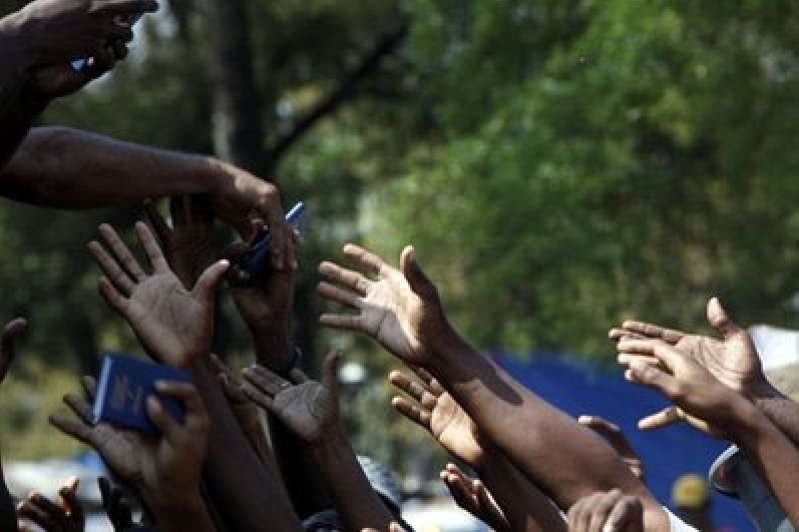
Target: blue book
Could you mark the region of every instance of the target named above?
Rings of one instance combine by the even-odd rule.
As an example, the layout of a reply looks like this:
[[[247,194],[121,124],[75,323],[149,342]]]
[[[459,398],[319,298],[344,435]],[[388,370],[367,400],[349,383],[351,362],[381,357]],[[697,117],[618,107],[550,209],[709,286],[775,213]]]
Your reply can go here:
[[[180,400],[157,394],[153,383],[160,380],[165,381],[191,382],[191,375],[185,370],[141,360],[128,356],[110,353],[104,356],[97,384],[93,412],[93,423],[108,423],[115,426],[153,435],[159,434],[159,430],[151,421],[146,410],[146,400],[149,395],[156,395],[169,414],[182,423],[185,416],[185,408]]]

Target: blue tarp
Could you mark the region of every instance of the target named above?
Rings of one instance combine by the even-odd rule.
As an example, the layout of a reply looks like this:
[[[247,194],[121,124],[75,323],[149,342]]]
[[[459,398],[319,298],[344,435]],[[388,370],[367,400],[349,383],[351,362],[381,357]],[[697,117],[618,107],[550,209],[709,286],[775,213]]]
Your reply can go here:
[[[557,354],[536,354],[527,356],[527,363],[508,355],[495,355],[494,359],[513,376],[541,397],[574,417],[584,414],[601,416],[619,425],[643,460],[647,483],[654,494],[663,504],[668,505],[672,484],[680,475],[691,472],[705,476],[711,463],[729,444],[712,439],[684,424],[649,432],[637,430],[637,420],[666,406],[667,402],[656,392],[624,380],[621,369],[617,371],[609,370]],[[739,532],[755,531],[742,507],[735,500],[714,493],[712,505],[716,526],[725,525]]]

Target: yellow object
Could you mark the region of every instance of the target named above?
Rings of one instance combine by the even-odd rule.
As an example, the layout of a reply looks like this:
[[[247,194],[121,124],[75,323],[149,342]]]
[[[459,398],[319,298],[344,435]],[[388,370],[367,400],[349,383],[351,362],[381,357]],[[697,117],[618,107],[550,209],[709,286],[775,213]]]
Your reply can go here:
[[[704,477],[697,474],[688,473],[680,477],[673,483],[671,496],[672,502],[675,506],[686,508],[698,508],[706,504],[709,497],[709,489],[708,484]]]

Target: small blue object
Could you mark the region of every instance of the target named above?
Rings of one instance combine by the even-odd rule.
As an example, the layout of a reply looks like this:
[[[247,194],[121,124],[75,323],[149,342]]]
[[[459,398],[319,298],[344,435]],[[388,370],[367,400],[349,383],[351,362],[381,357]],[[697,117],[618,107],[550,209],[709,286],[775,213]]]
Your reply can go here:
[[[145,407],[148,396],[157,395],[160,402],[170,415],[181,423],[185,416],[185,407],[180,400],[158,394],[154,387],[155,381],[191,382],[191,376],[187,371],[172,367],[140,360],[129,356],[111,353],[104,356],[96,390],[92,422],[97,423],[108,423],[112,425],[137,431],[145,434],[158,435],[159,431],[149,418]]]
[[[117,24],[125,26],[133,26],[143,15],[143,13],[137,13],[139,14],[132,15],[128,17],[117,17],[116,22]],[[85,70],[88,66],[89,62],[89,58],[80,58],[70,62],[72,69],[76,72],[81,72]]]

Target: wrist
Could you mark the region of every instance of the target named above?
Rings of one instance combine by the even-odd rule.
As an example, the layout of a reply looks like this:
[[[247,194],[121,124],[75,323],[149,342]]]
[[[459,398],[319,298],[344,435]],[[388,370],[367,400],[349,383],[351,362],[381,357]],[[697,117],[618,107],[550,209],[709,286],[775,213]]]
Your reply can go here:
[[[353,452],[348,438],[344,431],[342,426],[337,421],[329,426],[321,428],[316,436],[306,441],[312,454],[316,460],[329,460],[338,461],[340,457],[349,455]]]

